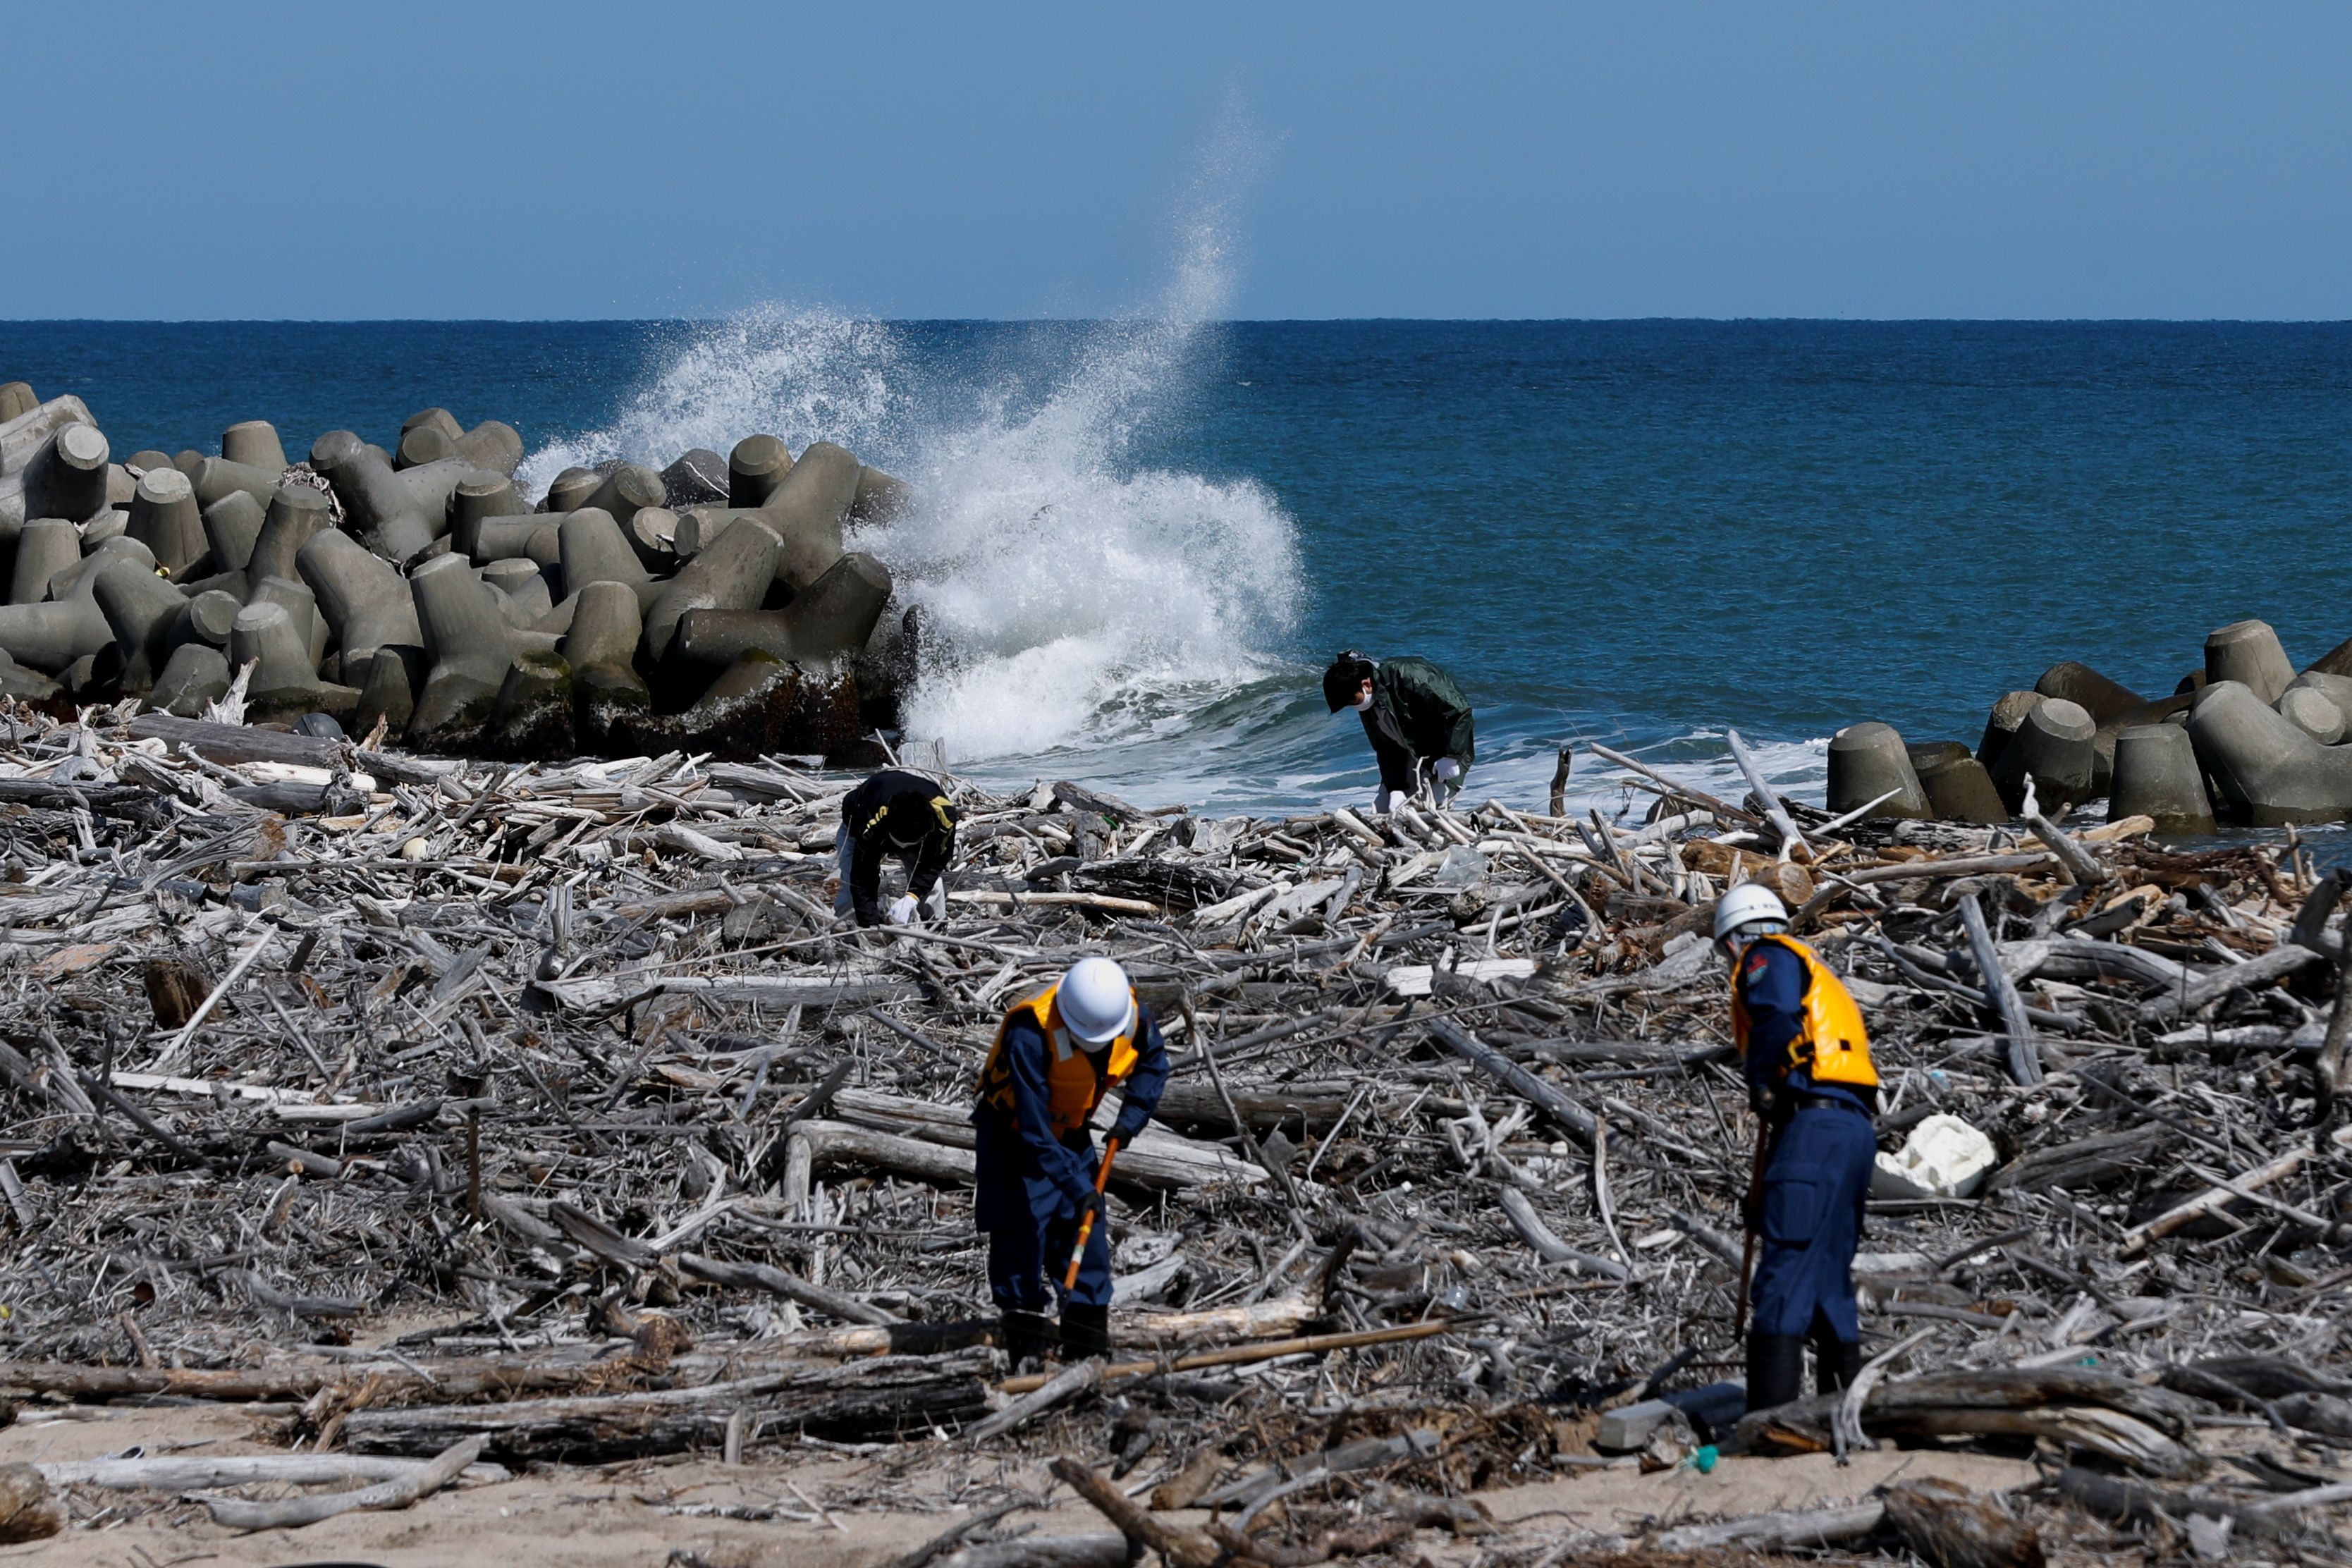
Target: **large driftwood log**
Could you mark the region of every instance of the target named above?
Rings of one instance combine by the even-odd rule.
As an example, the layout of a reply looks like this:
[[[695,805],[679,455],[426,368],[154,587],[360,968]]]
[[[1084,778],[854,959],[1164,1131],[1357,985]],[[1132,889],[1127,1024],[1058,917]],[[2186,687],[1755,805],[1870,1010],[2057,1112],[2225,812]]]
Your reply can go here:
[[[969,1350],[935,1357],[887,1357],[859,1361],[836,1368],[795,1368],[722,1384],[641,1394],[354,1411],[344,1420],[343,1441],[356,1454],[436,1454],[469,1436],[485,1437],[488,1450],[508,1460],[552,1459],[588,1463],[720,1444],[730,1416],[740,1412],[761,1431],[804,1431],[835,1440],[883,1439],[960,1425],[986,1412],[988,1377],[1002,1363],[993,1350]]]
[[[2047,1439],[2063,1447],[2083,1448],[2145,1473],[2166,1477],[2192,1476],[2204,1467],[2203,1458],[2187,1445],[2194,1417],[2210,1408],[2202,1402],[2162,1388],[2150,1388],[2116,1375],[2080,1368],[2001,1369],[1929,1375],[1874,1388],[1860,1415],[1864,1430],[1872,1436],[1911,1438],[1961,1435],[2011,1435]],[[1749,1447],[1829,1450],[1838,1396],[1816,1396],[1741,1417],[1738,1440]]]
[[[222,1498],[205,1500],[215,1522],[231,1528],[251,1531],[299,1527],[354,1510],[404,1509],[452,1482],[478,1458],[485,1445],[485,1438],[476,1435],[455,1443],[412,1473],[354,1489],[262,1501]]]
[[[1889,1487],[1885,1497],[1886,1521],[1916,1553],[1936,1568],[2042,1568],[2046,1558],[2038,1533],[2032,1526],[2017,1519],[1997,1500],[1974,1493],[1965,1487],[1942,1478],[1929,1478]]]
[[[1530,1101],[1590,1151],[1594,1142],[1596,1123],[1591,1114],[1567,1094],[1528,1069],[1513,1062],[1444,1019],[1432,1019],[1428,1027],[1432,1037],[1515,1093]]]
[[[1695,1552],[1735,1546],[1756,1550],[1821,1545],[1866,1537],[1878,1528],[1886,1511],[1883,1503],[1874,1501],[1843,1507],[1769,1513],[1706,1524],[1682,1526],[1661,1533],[1650,1542],[1658,1552],[1670,1553]]]
[[[966,1184],[973,1179],[972,1131],[966,1110],[870,1091],[845,1089],[835,1097],[835,1118],[803,1121],[795,1126],[788,1144],[782,1195],[788,1203],[806,1198],[810,1178],[820,1168],[847,1165],[878,1168],[942,1185]],[[1254,1186],[1268,1180],[1265,1170],[1242,1161],[1217,1145],[1192,1141],[1149,1126],[1132,1144],[1122,1146],[1114,1169],[1114,1182],[1148,1189],[1173,1191],[1226,1181]]]

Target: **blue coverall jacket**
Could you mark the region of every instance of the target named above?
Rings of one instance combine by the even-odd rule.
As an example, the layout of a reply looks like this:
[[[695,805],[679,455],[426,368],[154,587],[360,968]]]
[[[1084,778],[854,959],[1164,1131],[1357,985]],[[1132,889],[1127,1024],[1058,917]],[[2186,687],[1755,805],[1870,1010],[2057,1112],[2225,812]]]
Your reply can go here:
[[[1764,1104],[1769,1090],[1771,1138],[1761,1190],[1760,1256],[1754,1281],[1752,1330],[1756,1334],[1804,1336],[1823,1329],[1842,1342],[1855,1343],[1860,1336],[1851,1266],[1860,1240],[1876,1149],[1871,1106],[1862,1092],[1839,1085],[1817,1085],[1791,1057],[1791,1047],[1802,1032],[1807,970],[1802,958],[1776,942],[1763,941],[1742,955],[1734,982],[1749,1019],[1745,1068],[1754,1100]]]
[[[1008,1026],[1003,1040],[1013,1088],[1014,1111],[1010,1118],[984,1103],[975,1108],[976,1226],[990,1236],[989,1272],[992,1295],[1001,1310],[1045,1311],[1063,1283],[1078,1216],[1093,1195],[1097,1156],[1086,1129],[1058,1138],[1052,1128],[1046,1079],[1048,1045],[1043,1031],[1025,1020]],[[1139,1062],[1123,1087],[1121,1108],[1111,1134],[1125,1145],[1141,1131],[1160,1100],[1169,1071],[1167,1047],[1148,1008],[1138,1007],[1135,1041]],[[1108,1226],[1098,1223],[1089,1238],[1071,1301],[1108,1307],[1112,1297]]]

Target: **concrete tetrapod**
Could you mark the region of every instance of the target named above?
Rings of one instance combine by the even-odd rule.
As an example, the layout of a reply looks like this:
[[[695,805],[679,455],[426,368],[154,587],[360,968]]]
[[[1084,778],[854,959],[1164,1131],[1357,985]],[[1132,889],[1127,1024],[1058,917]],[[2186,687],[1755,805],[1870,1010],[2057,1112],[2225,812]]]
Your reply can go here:
[[[720,669],[755,650],[782,660],[795,658],[792,625],[784,611],[695,608],[680,617],[667,652],[667,658]]]
[[[2252,618],[2231,624],[2210,634],[2205,644],[2205,670],[2209,685],[2231,680],[2245,684],[2263,704],[2276,702],[2296,673],[2270,624]]]
[[[416,426],[404,433],[394,454],[393,468],[398,471],[456,457],[455,439],[436,426],[429,424]]]
[[[232,425],[224,431],[221,439],[222,456],[231,461],[277,476],[282,474],[289,466],[278,431],[268,421],[251,420]]]
[[[689,608],[756,608],[773,579],[782,542],[772,527],[748,514],[735,521],[658,591],[646,613],[645,641],[647,652],[657,660],[665,654],[679,617]]]
[[[816,442],[803,451],[762,509],[785,546],[778,563],[778,581],[795,592],[809,585],[838,559],[843,544],[843,531],[857,486],[860,466],[848,451],[829,442]]]
[[[791,627],[793,657],[802,660],[832,660],[859,652],[869,640],[891,594],[892,579],[887,568],[877,558],[861,552],[842,555],[828,570],[794,596],[783,612]],[[1907,775],[1899,737],[1893,737],[1894,759]],[[1917,796],[1918,813],[1906,815],[1925,815],[1926,800]],[[1832,767],[1835,778],[1836,749],[1832,742]]]
[[[200,642],[184,642],[173,649],[150,695],[151,706],[180,718],[200,718],[207,706],[226,695],[232,682],[232,672],[224,649]]]
[[[2094,798],[2096,726],[2080,705],[2063,699],[2038,698],[2002,752],[1999,763],[1990,770],[2005,804],[2014,812],[2023,799],[2025,777],[2030,773],[2035,781],[2037,805],[2043,813]]]
[[[174,574],[198,561],[210,548],[192,483],[175,468],[167,468],[145,473],[138,482],[126,525],[127,535],[147,545],[162,569]]]
[[[1976,759],[1990,771],[1996,769],[2002,755],[2024,718],[2042,699],[2041,694],[2028,690],[2015,690],[2005,694],[1996,701],[1989,716],[1986,728],[1976,752]]]
[[[2159,723],[2127,727],[2117,737],[2108,814],[2110,822],[2142,814],[2154,819],[2158,831],[2167,833],[2204,833],[2211,831],[2215,822],[2192,741],[2185,726]]]
[[[2298,676],[2281,700],[2299,690],[2312,690],[2331,702],[2336,709],[2344,722],[2346,733],[2352,734],[2352,677],[2326,673],[2314,668]]]
[[[13,381],[0,386],[0,424],[21,416],[39,406],[31,384],[22,381]]]
[[[1934,815],[1930,800],[1910,761],[1901,736],[1890,726],[1879,721],[1866,721],[1843,728],[1832,736],[1829,747],[1826,810],[1839,816],[1881,801],[1866,814],[1871,817],[1925,819]],[[1890,791],[1892,797],[1880,801]]]
[[[790,473],[794,462],[784,444],[779,437],[762,434],[746,437],[734,447],[728,460],[725,494],[719,499],[730,508],[750,509],[763,507]]]
[[[125,536],[128,512],[122,508],[110,505],[81,526],[82,543],[86,552],[103,543]]]
[[[604,476],[592,469],[574,467],[563,470],[551,481],[540,510],[551,513],[567,513],[586,504],[602,484]]]
[[[464,434],[464,428],[452,413],[446,408],[436,406],[416,411],[404,420],[400,432],[400,440],[404,442],[409,435],[421,428],[434,430],[452,443]]]
[[[26,522],[19,534],[12,574],[9,599],[11,604],[36,604],[49,598],[51,582],[58,574],[78,564],[83,559],[79,531],[71,521],[45,516]]]
[[[119,555],[105,562],[91,578],[92,594],[108,625],[116,651],[121,689],[129,695],[149,691],[171,654],[173,625],[188,602],[171,584]]]
[[[2336,703],[2321,692],[2309,687],[2292,687],[2273,705],[2280,714],[2323,746],[2334,745],[2344,738],[2346,726],[2343,714]]]
[[[2095,723],[2102,725],[2147,707],[2147,700],[2079,661],[2067,660],[2050,667],[2038,680],[2034,689],[2039,695],[2073,701],[2088,712]]]
[[[422,648],[424,640],[411,593],[396,570],[371,553],[342,531],[329,528],[302,544],[297,557],[299,579],[310,587],[343,653],[345,679],[362,684],[361,668],[382,647]]]
[[[105,650],[113,641],[113,632],[85,582],[80,590],[61,599],[0,606],[0,644],[16,663],[53,676]]]
[[[2231,817],[2259,827],[2340,819],[2352,815],[2352,748],[2324,747],[2264,702],[2243,682],[2229,680],[2211,682],[2198,693],[2186,726],[2198,760],[2218,793],[2217,812],[2226,809]]]
[[[566,596],[575,595],[593,582],[614,582],[626,584],[636,595],[641,606],[650,606],[662,585],[654,581],[612,514],[593,507],[568,513],[558,525],[562,583]]]
[[[48,586],[51,598],[61,599],[79,593],[87,594],[89,581],[103,567],[119,561],[128,561],[148,575],[154,575],[155,564],[151,552],[141,543],[123,535],[108,539],[93,547],[85,534],[85,553],[79,562],[53,576]]]
[[[639,510],[664,505],[667,490],[659,475],[648,468],[626,463],[610,473],[584,504],[583,509],[598,509],[608,514],[623,531]]]
[[[266,510],[245,492],[238,491],[200,512],[200,518],[205,537],[211,574],[242,574],[248,564],[266,521]]]
[[[524,443],[519,432],[512,426],[496,419],[485,421],[456,438],[453,444],[456,456],[479,469],[493,471],[511,477],[524,457]]]
[[[525,512],[483,516],[469,526],[461,523],[452,533],[453,547],[478,565],[487,565],[490,561],[531,555],[531,542],[543,531],[552,534],[568,513]]]
[[[404,563],[431,544],[444,533],[451,495],[477,466],[463,458],[450,458],[397,472],[349,431],[336,431],[321,437],[311,450],[311,468],[325,475],[346,510],[346,524],[373,552],[395,563]]]
[[[395,650],[385,647],[372,657],[361,676],[361,694],[351,721],[362,734],[368,733],[381,721],[388,736],[404,735],[414,711],[415,667],[422,663],[421,649]],[[410,652],[417,656],[415,661],[404,656]]]
[[[0,419],[0,477],[20,477],[32,458],[58,431],[75,423],[97,426],[86,405],[79,397],[68,395],[45,402],[11,418]]]
[[[478,468],[463,479],[453,494],[450,511],[452,546],[476,559],[478,564],[498,557],[481,554],[478,546],[480,528],[487,519],[513,518],[533,515],[510,477]]]
[[[408,731],[411,740],[426,744],[460,742],[488,719],[516,653],[515,633],[499,614],[492,596],[464,557],[446,553],[419,565],[408,580],[431,668],[423,688],[417,693]]]
[[[576,750],[573,721],[572,672],[567,661],[553,651],[526,650],[514,656],[494,703],[481,740],[487,751],[518,760],[536,760],[571,756]]]
[[[510,625],[520,629],[529,628],[552,609],[553,602],[546,577],[537,563],[526,558],[504,558],[481,568],[481,581],[496,591],[501,601],[501,610]]]
[[[278,722],[314,710],[341,717],[353,712],[360,694],[357,690],[320,681],[309,658],[307,639],[283,605],[259,601],[240,610],[232,631],[228,658],[235,668],[256,665],[247,688],[248,718]]]
[[[200,507],[214,504],[234,491],[243,490],[266,507],[281,482],[283,469],[268,470],[238,463],[224,458],[204,458],[188,476]]]
[[[325,655],[331,629],[318,605],[314,591],[298,578],[270,576],[254,581],[247,604],[277,603],[286,609],[296,629],[302,634],[312,668],[316,671]]]
[[[72,423],[55,432],[25,466],[22,480],[26,518],[58,517],[73,522],[86,522],[108,507],[109,447],[104,436],[92,425]]]
[[[640,508],[629,520],[623,531],[642,564],[655,576],[667,576],[681,563],[675,539],[680,520],[677,512],[665,506]]]
[[[651,711],[650,693],[633,664],[641,636],[642,616],[636,594],[625,584],[609,581],[587,584],[572,599],[573,609],[562,650],[572,672],[572,685],[578,711],[577,736],[592,746],[604,746],[614,732],[642,722]]]
[[[305,485],[292,484],[281,486],[270,500],[262,526],[245,566],[249,579],[257,582],[268,577],[297,577],[301,550],[315,537],[333,530],[329,500],[319,491]]]
[[[664,506],[678,510],[704,504],[724,504],[728,501],[730,469],[729,460],[706,448],[694,448],[683,454],[660,473],[665,486]]]
[[[235,597],[225,591],[207,591],[188,598],[174,617],[168,639],[173,651],[194,641],[217,648],[226,647],[236,616],[244,605]]]
[[[861,467],[858,480],[848,511],[850,521],[871,524],[885,524],[896,521],[912,510],[915,498],[913,489],[905,482],[872,467]]]

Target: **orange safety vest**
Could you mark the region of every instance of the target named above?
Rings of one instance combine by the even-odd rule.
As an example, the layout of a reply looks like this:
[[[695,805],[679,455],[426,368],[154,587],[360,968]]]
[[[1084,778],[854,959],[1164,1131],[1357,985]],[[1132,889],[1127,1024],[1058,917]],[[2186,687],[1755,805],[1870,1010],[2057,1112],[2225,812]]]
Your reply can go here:
[[[1140,1062],[1132,1033],[1119,1035],[1104,1047],[1090,1047],[1069,1033],[1058,1011],[1058,984],[1014,1005],[1004,1016],[979,1078],[977,1100],[1010,1118],[1015,1114],[1013,1076],[1004,1047],[1010,1026],[1024,1020],[1036,1026],[1045,1037],[1050,1051],[1047,1072],[1049,1121],[1056,1136],[1064,1136],[1083,1130],[1108,1090],[1125,1082]],[[1130,1005],[1139,1024],[1141,1014],[1130,993]]]
[[[1857,1004],[1842,982],[1806,944],[1786,934],[1769,934],[1757,940],[1776,943],[1799,956],[1806,966],[1808,980],[1803,1001],[1803,1019],[1799,1035],[1790,1047],[1791,1063],[1807,1067],[1814,1083],[1875,1088],[1880,1083],[1870,1055],[1866,1033]],[[1735,980],[1733,994],[1733,1022],[1736,1043],[1744,1060],[1751,1024]]]

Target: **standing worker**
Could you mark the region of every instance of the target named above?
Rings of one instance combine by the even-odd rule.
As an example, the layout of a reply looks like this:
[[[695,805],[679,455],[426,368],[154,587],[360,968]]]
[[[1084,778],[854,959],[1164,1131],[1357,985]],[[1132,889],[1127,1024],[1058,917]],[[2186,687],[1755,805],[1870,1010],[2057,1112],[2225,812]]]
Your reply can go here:
[[[876,773],[844,798],[842,825],[836,835],[840,886],[834,903],[836,916],[854,909],[860,927],[909,923],[928,899],[931,919],[945,920],[944,873],[952,856],[960,814],[939,784],[916,773],[894,769]],[[891,903],[886,914],[879,903],[880,875],[885,856],[896,854],[907,867],[908,890]]]
[[[1820,1392],[1845,1387],[1860,1372],[1860,1332],[1852,1272],[1877,1150],[1874,1123],[1878,1085],[1860,1011],[1845,986],[1807,945],[1790,936],[1787,909],[1769,889],[1750,882],[1729,889],[1717,903],[1713,931],[1733,970],[1732,1026],[1759,1125],[1758,1179],[1747,1218],[1751,1237],[1761,1231],[1748,1344],[1748,1408],[1764,1410],[1799,1397],[1805,1338],[1812,1340]]]
[[[1107,1354],[1112,1287],[1108,1230],[1087,1121],[1110,1089],[1123,1088],[1123,1101],[1110,1140],[1124,1146],[1141,1131],[1159,1101],[1169,1070],[1164,1040],[1119,964],[1105,957],[1087,957],[1072,965],[1056,985],[1015,1005],[1005,1016],[980,1076],[974,1113],[976,1169],[975,1224],[988,1234],[991,1293],[1003,1316],[1003,1346],[1013,1365],[1046,1355],[1054,1342],[1055,1324],[1046,1315],[1053,1288],[1065,1289],[1058,1340],[1066,1360]],[[1065,1274],[1089,1215],[1074,1286]]]
[[[1442,809],[1457,792],[1475,757],[1474,716],[1468,701],[1448,673],[1428,660],[1410,656],[1378,661],[1350,650],[1339,656],[1323,675],[1323,690],[1330,712],[1351,707],[1359,713],[1378,763],[1381,781],[1373,809],[1385,813],[1402,801],[1425,793]]]

